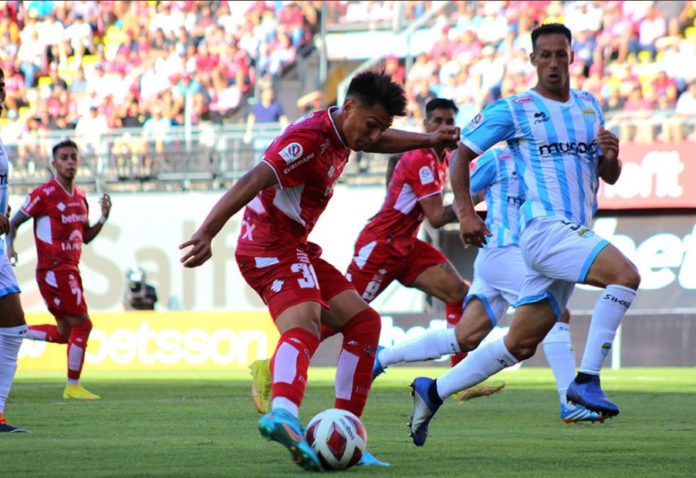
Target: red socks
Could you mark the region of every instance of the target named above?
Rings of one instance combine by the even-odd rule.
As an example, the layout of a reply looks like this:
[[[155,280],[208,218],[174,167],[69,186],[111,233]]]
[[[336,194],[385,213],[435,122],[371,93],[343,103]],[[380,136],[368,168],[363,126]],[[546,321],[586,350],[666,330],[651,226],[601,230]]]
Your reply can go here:
[[[45,325],[32,325],[28,327],[28,331],[25,337],[26,338],[34,340],[41,340],[53,343],[68,343],[68,339],[62,336],[58,333],[58,329],[56,325],[43,324]]]
[[[68,378],[71,380],[79,380],[83,366],[88,339],[92,328],[92,323],[89,319],[85,319],[76,324],[71,326],[71,333],[68,342],[67,354],[68,362]]]
[[[374,309],[368,307],[351,318],[342,329],[344,337],[341,353],[338,360],[336,375],[336,396],[335,407],[350,411],[359,417],[362,413],[372,384],[372,373],[381,327],[381,317]]]
[[[462,302],[455,302],[446,304],[446,318],[448,327],[456,327],[463,313],[463,307]],[[451,355],[451,367],[455,366],[462,360],[466,357],[467,353],[465,352],[455,354]]]
[[[271,360],[271,369],[273,378],[272,393],[273,398],[280,397],[285,398],[299,407],[303,399],[307,381],[307,373],[310,362],[319,344],[319,338],[305,329],[297,327],[287,331],[281,335],[277,347]]]

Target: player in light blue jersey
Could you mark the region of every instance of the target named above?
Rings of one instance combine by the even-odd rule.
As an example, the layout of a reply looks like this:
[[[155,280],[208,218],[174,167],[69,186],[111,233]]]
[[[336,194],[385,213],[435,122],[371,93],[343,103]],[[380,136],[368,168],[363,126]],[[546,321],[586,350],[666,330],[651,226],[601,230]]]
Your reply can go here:
[[[464,314],[455,329],[439,329],[429,331],[413,339],[380,350],[375,361],[375,376],[394,363],[428,360],[476,348],[481,341],[500,321],[510,306],[516,303],[524,282],[527,268],[518,246],[518,211],[524,200],[523,183],[518,180],[510,149],[506,147],[490,149],[477,160],[471,174],[471,190],[476,202],[486,200],[487,208],[486,224],[492,235],[486,247],[480,250],[475,261],[473,283],[464,303]],[[603,421],[602,416],[579,405],[567,404],[566,392],[575,372],[575,361],[571,345],[568,323],[571,314],[566,311],[543,340],[545,354],[555,376],[560,402],[560,418],[566,423]]]
[[[517,171],[524,181],[526,197],[520,212],[520,249],[529,268],[510,330],[506,337],[478,348],[455,368],[437,380],[419,378],[414,381],[414,408],[411,431],[414,438],[424,442],[429,422],[445,397],[476,384],[505,368],[533,356],[538,345],[552,328],[566,306],[577,282],[606,288],[595,308],[579,373],[566,391],[568,400],[608,417],[617,415],[620,409],[604,395],[600,385],[599,375],[603,360],[610,350],[617,328],[634,298],[640,282],[637,268],[617,249],[588,228],[593,212],[599,176],[609,183],[617,182],[621,170],[618,139],[603,127],[603,118],[597,100],[589,93],[570,89],[569,66],[573,61],[571,32],[562,24],[546,24],[533,31],[531,61],[537,70],[538,82],[534,89],[493,103],[476,116],[462,133],[461,143],[451,163],[453,188],[460,214],[460,236],[465,245],[483,246],[492,235],[474,211],[470,193],[468,165],[472,159],[500,141],[507,141],[513,154]]]
[[[8,188],[9,164],[7,154],[0,141],[0,432],[19,432],[26,431],[8,424],[3,415],[6,401],[10,391],[17,365],[17,357],[23,338],[28,331],[19,297],[20,290],[8,258],[5,246],[5,237],[10,229],[9,219]],[[0,114],[2,113],[6,96],[4,72],[0,69]]]

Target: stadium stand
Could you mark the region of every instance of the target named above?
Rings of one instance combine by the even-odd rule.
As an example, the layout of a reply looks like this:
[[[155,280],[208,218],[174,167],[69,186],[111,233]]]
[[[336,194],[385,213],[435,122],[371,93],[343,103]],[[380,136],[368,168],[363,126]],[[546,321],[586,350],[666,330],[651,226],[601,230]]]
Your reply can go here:
[[[281,92],[293,80],[287,72],[307,68],[293,68],[316,47],[322,14],[332,31],[396,30],[433,10],[433,2],[411,2],[401,7],[392,2],[195,2],[191,1],[159,2],[27,2],[9,1],[0,6],[0,63],[7,76],[7,113],[0,123],[4,140],[14,161],[15,184],[28,188],[43,181],[50,145],[64,136],[75,136],[82,145],[85,159],[82,177],[86,183],[112,183],[113,188],[187,188],[220,186],[245,171],[255,160],[255,143],[243,129],[250,106],[270,84]],[[696,139],[696,2],[542,1],[532,2],[451,2],[422,28],[432,30],[436,41],[416,58],[385,57],[382,66],[404,83],[409,99],[409,121],[415,125],[422,119],[424,103],[434,95],[453,98],[460,107],[459,124],[464,124],[474,112],[491,101],[530,86],[535,76],[527,60],[530,47],[529,32],[538,23],[563,20],[575,32],[572,86],[590,91],[602,100],[609,126],[626,142],[650,143]],[[380,158],[347,168],[346,181],[379,181],[387,160]],[[278,123],[256,124],[253,133],[272,137],[281,129]],[[306,101],[299,112],[322,106],[320,94]],[[297,108],[281,95],[280,99],[291,121]]]

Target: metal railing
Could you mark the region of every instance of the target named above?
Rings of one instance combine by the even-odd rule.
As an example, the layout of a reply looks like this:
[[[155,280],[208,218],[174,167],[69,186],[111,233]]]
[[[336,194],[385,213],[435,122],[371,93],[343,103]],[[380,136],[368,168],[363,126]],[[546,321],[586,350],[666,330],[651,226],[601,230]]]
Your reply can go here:
[[[104,189],[111,191],[144,191],[218,189],[225,188],[255,165],[269,144],[281,131],[280,124],[256,125],[252,141],[245,141],[245,125],[201,125],[186,131],[184,127],[174,127],[162,138],[145,137],[142,129],[121,129],[112,131],[99,137],[76,138],[73,130],[45,132],[39,135],[26,135],[18,139],[5,139],[4,146],[10,159],[12,191],[16,193],[26,192],[43,183],[50,177],[50,153],[52,146],[67,137],[75,138],[81,150],[81,166],[78,172],[78,184],[88,191]],[[667,111],[647,117],[622,113],[607,116],[607,126],[625,141],[649,142],[655,139],[667,139],[674,141],[696,134],[696,117],[679,117]],[[388,162],[388,155],[354,152],[341,179],[343,183],[359,185],[370,184],[383,184]],[[401,123],[398,127],[414,130],[420,129],[416,121]]]

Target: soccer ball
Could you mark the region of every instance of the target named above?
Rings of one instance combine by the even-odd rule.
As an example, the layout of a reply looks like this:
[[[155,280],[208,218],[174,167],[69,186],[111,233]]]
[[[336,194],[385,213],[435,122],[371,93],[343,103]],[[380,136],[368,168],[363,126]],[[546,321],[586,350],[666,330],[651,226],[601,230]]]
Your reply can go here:
[[[360,460],[367,446],[367,434],[364,426],[357,416],[348,411],[332,408],[319,413],[307,424],[306,439],[317,455],[324,469],[331,470],[341,470],[349,468],[357,464]]]

